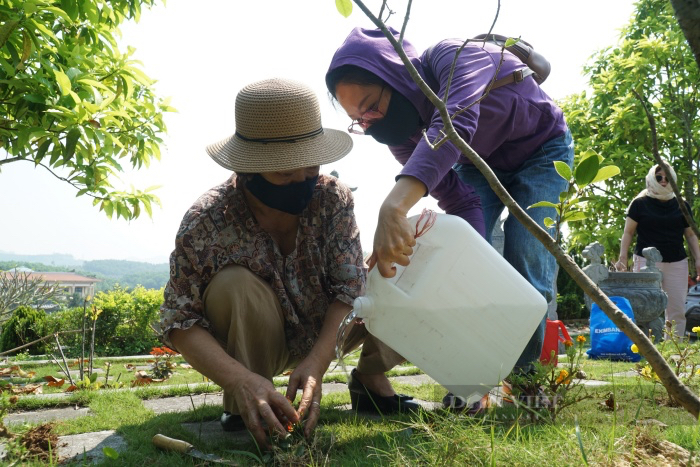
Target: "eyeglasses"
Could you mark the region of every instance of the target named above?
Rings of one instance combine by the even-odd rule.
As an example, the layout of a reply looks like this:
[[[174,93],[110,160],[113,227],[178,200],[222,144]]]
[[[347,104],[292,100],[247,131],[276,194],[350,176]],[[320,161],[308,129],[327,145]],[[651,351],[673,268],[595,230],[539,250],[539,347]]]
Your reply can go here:
[[[663,179],[664,180],[668,182],[668,178],[665,176],[660,175],[656,175],[656,181],[660,183]]]
[[[379,104],[381,100],[385,86],[383,86],[378,99],[376,103],[363,113],[359,119],[353,121],[346,131],[353,134],[364,135],[367,128],[375,121],[384,118],[384,114],[378,110]]]

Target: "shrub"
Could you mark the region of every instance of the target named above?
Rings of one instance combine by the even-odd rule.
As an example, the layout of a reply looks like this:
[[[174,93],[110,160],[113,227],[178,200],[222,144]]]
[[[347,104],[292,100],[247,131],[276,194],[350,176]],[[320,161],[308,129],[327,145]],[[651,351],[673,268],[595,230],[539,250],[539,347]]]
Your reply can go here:
[[[99,355],[108,356],[146,354],[154,347],[161,344],[152,328],[159,320],[159,308],[163,301],[163,290],[147,290],[140,286],[129,292],[120,286],[116,286],[110,291],[97,293],[92,305],[102,310],[96,324],[95,352]]]
[[[27,306],[21,306],[14,310],[9,320],[4,323],[2,331],[0,335],[0,348],[4,351],[18,347],[45,336],[47,332],[47,320],[45,311],[39,311]],[[29,353],[36,354],[46,353],[47,347],[51,343],[41,342],[28,347]]]
[[[584,319],[589,317],[589,312],[585,306],[583,291],[565,271],[560,270],[557,279],[557,314],[559,319]],[[581,264],[582,258],[572,250],[570,254],[577,264]]]
[[[82,324],[83,308],[81,307],[70,308],[52,313],[47,316],[47,328],[48,332],[52,332],[78,330],[82,330]],[[59,337],[60,342],[66,356],[76,358],[80,357],[80,348],[82,336],[80,333],[73,333],[69,334],[64,334]],[[86,349],[89,349],[89,338],[86,338]],[[89,322],[86,327],[89,328]]]
[[[115,286],[111,291],[98,293],[92,302],[87,304],[86,317],[86,335],[85,350],[89,351],[90,343],[91,311],[93,306],[102,311],[96,320],[95,333],[95,353],[100,356],[119,356],[141,354],[147,354],[153,348],[161,345],[152,328],[159,320],[159,309],[163,299],[163,290],[147,290],[140,286],[130,292],[119,286]],[[83,315],[83,307],[69,309],[50,315],[50,330],[82,329]],[[62,345],[69,347],[68,354],[73,357],[80,356],[82,333],[61,336]]]
[[[570,319],[584,319],[589,317],[589,313],[585,306],[583,297],[575,293],[571,293],[564,295],[558,295],[557,300],[557,314],[559,319],[569,320]]]

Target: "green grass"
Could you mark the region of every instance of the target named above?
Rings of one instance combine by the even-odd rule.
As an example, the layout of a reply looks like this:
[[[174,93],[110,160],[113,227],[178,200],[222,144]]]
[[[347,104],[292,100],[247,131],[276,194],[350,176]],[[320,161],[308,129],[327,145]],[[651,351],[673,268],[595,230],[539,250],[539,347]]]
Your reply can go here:
[[[274,451],[274,462],[279,465],[583,465],[585,459],[592,465],[634,462],[640,465],[663,464],[656,456],[666,440],[697,453],[700,435],[696,421],[683,409],[665,405],[666,393],[662,387],[635,377],[614,377],[610,375],[632,370],[635,364],[584,359],[583,366],[590,379],[609,381],[609,386],[587,388],[592,397],[562,411],[555,422],[533,421],[526,413],[513,407],[494,408],[483,415],[472,417],[440,410],[415,416],[403,415],[375,419],[350,413],[343,408],[350,403],[347,391],[324,395],[321,420],[312,440],[298,440],[291,451]],[[89,407],[92,415],[56,423],[55,432],[60,435],[115,429],[127,441],[129,448],[115,460],[105,460],[104,465],[133,465],[166,466],[194,465],[190,457],[159,451],[150,442],[156,433],[187,440],[204,452],[216,453],[235,460],[242,465],[257,465],[251,457],[230,452],[243,449],[255,456],[261,456],[252,442],[201,438],[180,425],[185,422],[199,423],[217,420],[221,413],[221,406],[205,406],[179,413],[156,414],[144,407],[141,400],[156,397],[193,394],[220,390],[214,383],[203,383],[201,376],[191,370],[178,369],[168,385],[176,381],[188,382],[189,387],[171,388],[164,392],[155,385],[143,387],[133,391],[80,391],[66,399],[70,404]],[[398,382],[394,384],[396,390],[424,400],[439,401],[446,391],[440,386],[429,384],[414,386]],[[667,425],[665,429],[654,426],[637,426],[637,420],[654,419]],[[324,381],[344,382],[345,375],[327,375]],[[613,411],[604,403],[612,394],[618,408]],[[394,370],[399,373],[419,371],[406,366]],[[678,462],[670,452],[664,458],[672,465]],[[21,397],[18,408],[32,398]],[[55,372],[55,366],[40,371]]]

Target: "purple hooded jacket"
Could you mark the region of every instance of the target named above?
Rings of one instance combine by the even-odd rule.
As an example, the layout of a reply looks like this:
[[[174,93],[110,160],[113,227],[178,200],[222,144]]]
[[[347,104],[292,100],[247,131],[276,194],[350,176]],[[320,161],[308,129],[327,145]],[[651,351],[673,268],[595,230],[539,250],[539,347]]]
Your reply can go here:
[[[487,97],[455,118],[453,124],[458,133],[492,168],[513,172],[544,143],[565,133],[566,127],[563,114],[550,97],[546,95],[531,76],[519,83],[506,85],[490,91]],[[428,138],[434,140],[443,126],[439,113],[414,82],[391,44],[378,29],[355,28],[333,56],[328,72],[342,65],[354,65],[374,73],[409,100],[416,108],[427,127]],[[418,133],[402,145],[389,147],[396,159],[404,166],[399,176],[410,175],[423,182],[445,212],[466,218],[463,214],[481,204],[472,187],[463,183],[451,168],[456,162],[470,163],[451,142],[446,142],[437,150],[432,150]],[[476,101],[483,93],[497,69],[501,56],[501,48],[493,44],[469,43],[460,54],[447,104],[450,114]],[[455,52],[464,42],[457,39],[446,39],[433,47],[428,64],[424,53],[420,57],[414,47],[404,38],[403,46],[409,59],[438,96],[443,96]],[[517,57],[506,51],[498,79],[526,66]],[[483,231],[483,219],[479,230],[473,219],[466,219],[478,230]],[[426,78],[432,74],[436,82]],[[391,30],[397,40],[398,32]]]

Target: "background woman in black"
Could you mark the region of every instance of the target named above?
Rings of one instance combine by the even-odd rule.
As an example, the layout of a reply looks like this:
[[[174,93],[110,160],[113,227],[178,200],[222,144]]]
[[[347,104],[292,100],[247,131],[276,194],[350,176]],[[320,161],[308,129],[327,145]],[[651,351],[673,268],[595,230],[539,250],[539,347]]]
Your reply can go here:
[[[684,218],[672,188],[668,182],[668,176],[660,165],[654,165],[646,176],[646,188],[633,200],[628,208],[624,231],[621,240],[619,261],[614,265],[618,271],[627,270],[628,264],[627,254],[634,234],[638,233],[633,258],[633,271],[637,272],[646,265],[646,260],[642,255],[643,248],[656,247],[662,255],[662,262],[656,265],[663,272],[662,287],[668,296],[668,303],[665,314],[665,322],[674,322],[676,326],[668,331],[684,337],[686,324],[685,313],[685,303],[688,287],[688,260],[683,241],[685,236],[695,261],[696,277],[700,279],[700,248],[697,237]],[[676,173],[669,164],[671,178],[676,179]],[[686,203],[689,212],[691,207]]]

